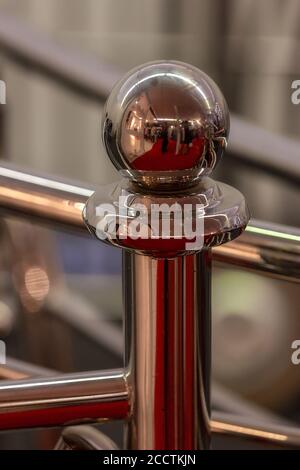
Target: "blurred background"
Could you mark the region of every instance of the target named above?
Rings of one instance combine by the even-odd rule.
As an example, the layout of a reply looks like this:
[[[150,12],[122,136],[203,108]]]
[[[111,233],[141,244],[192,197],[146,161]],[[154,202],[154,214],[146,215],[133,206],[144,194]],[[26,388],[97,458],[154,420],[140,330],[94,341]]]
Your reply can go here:
[[[181,60],[197,66],[213,77],[223,91],[232,113],[232,145],[215,172],[215,177],[240,189],[245,194],[253,218],[299,228],[300,130],[300,107],[291,102],[292,82],[300,77],[300,0],[294,0],[121,0],[0,0],[0,78],[6,83],[6,104],[0,105],[0,158],[31,172],[41,172],[94,185],[106,184],[116,179],[117,174],[105,156],[100,137],[103,97],[95,91],[93,79],[103,75],[104,96],[116,79],[133,67],[147,61],[161,59]],[[9,357],[55,371],[67,372],[122,367],[122,326],[121,251],[94,242],[91,237],[39,226],[31,222],[3,216],[0,221],[0,338],[5,340]],[[300,317],[299,284],[265,277],[253,272],[215,264],[213,283],[213,374],[216,406],[227,399],[237,403],[241,399],[267,413],[275,413],[296,423],[300,422],[300,370],[290,362],[292,340],[300,338]],[[0,434],[0,448],[52,448],[61,430],[43,432],[27,431]],[[58,77],[50,71],[55,50],[62,70],[87,71],[86,83],[91,83],[92,94],[72,83],[72,77]],[[22,55],[29,43],[41,58],[41,67]],[[121,444],[121,424],[109,424],[103,429]]]

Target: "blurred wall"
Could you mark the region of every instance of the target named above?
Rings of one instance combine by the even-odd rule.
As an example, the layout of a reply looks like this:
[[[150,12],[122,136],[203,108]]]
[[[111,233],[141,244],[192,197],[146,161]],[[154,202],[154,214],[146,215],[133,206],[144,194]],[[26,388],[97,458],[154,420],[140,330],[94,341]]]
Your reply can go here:
[[[125,71],[140,63],[157,59],[174,59],[186,61],[198,66],[212,76],[220,85],[232,110],[268,129],[280,133],[299,137],[299,107],[291,104],[291,82],[300,77],[299,42],[300,4],[298,0],[164,0],[0,0],[0,7],[25,21],[33,28],[43,31],[59,42],[97,59],[115,64]],[[102,184],[117,178],[116,173],[104,155],[100,135],[101,106],[78,96],[4,59],[1,66],[1,73],[7,84],[7,104],[5,108],[5,143],[3,157],[22,165],[49,172]],[[258,170],[253,176],[249,168],[243,172],[239,167],[226,171],[227,162],[224,158],[220,165],[220,178],[240,188],[246,195],[254,216],[279,222],[296,225],[300,222],[292,209],[298,201],[298,193],[294,187]]]
[[[138,64],[151,60],[163,58],[184,60],[200,66],[213,76],[217,77],[217,55],[212,52],[217,50],[218,30],[212,30],[210,25],[218,22],[218,6],[221,1],[173,0],[125,0],[0,0],[0,7],[27,21],[32,27],[44,31],[63,43],[104,60],[118,65],[125,71]],[[45,170],[62,175],[103,183],[115,179],[116,175],[110,164],[104,158],[100,146],[100,126],[101,106],[80,98],[42,78],[6,61],[3,65],[3,72],[7,85],[7,141],[5,157],[21,164],[32,166],[37,170]]]

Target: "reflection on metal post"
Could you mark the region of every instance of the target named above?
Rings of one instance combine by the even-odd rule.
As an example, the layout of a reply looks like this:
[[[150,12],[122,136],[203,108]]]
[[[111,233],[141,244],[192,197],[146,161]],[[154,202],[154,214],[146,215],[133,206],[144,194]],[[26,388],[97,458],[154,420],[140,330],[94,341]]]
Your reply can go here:
[[[201,449],[209,447],[210,439],[209,411],[210,407],[209,381],[210,373],[210,274],[211,261],[210,250],[205,250],[200,253],[172,259],[156,259],[136,254],[124,254],[125,310],[128,379],[129,385],[133,393],[133,402],[132,417],[127,434],[128,448],[135,449]]]
[[[210,409],[209,387],[210,379],[210,304],[211,248],[236,238],[244,229],[249,217],[243,196],[233,188],[214,181],[208,177],[220,159],[227,143],[229,117],[226,102],[216,84],[206,75],[194,67],[183,63],[158,61],[135,69],[116,85],[108,99],[104,112],[103,139],[109,158],[124,178],[115,185],[97,190],[89,199],[83,211],[85,221],[91,232],[104,242],[124,248],[125,253],[123,278],[125,306],[126,346],[126,368],[131,400],[131,412],[127,432],[127,447],[133,449],[208,449],[210,445],[209,421]]]

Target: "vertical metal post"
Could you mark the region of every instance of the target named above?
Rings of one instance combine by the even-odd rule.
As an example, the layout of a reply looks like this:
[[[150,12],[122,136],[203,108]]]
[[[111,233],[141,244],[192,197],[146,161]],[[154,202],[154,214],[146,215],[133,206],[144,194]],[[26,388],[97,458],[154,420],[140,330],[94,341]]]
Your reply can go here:
[[[87,226],[99,239],[124,249],[124,288],[126,335],[126,369],[130,388],[131,408],[126,447],[133,449],[206,449],[210,447],[209,426],[209,393],[211,348],[210,291],[211,264],[210,248],[234,239],[243,231],[250,218],[243,195],[229,186],[212,180],[209,176],[221,157],[226,147],[229,128],[229,115],[225,99],[216,84],[201,71],[187,64],[169,61],[156,61],[132,70],[114,87],[104,108],[102,135],[107,154],[123,178],[111,188],[100,188],[89,198],[83,213]]]
[[[210,295],[210,281],[211,261],[210,250],[205,249],[201,253],[168,259],[158,259],[133,253],[124,253],[124,283],[126,338],[126,363],[129,383],[132,393],[132,418],[127,429],[127,447],[133,449],[207,449],[210,445],[209,417],[210,409],[210,340],[211,336]]]

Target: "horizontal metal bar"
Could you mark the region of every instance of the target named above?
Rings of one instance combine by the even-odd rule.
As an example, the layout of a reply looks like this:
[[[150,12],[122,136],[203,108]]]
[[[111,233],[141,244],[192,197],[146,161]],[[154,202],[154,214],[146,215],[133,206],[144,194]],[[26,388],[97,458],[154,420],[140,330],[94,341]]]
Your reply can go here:
[[[288,426],[291,424],[286,420],[283,420],[282,418],[260,406],[252,403],[239,396],[232,391],[227,389],[217,382],[213,381],[212,384],[212,407],[222,411],[229,415],[236,415],[263,420],[267,422],[275,422],[281,425]],[[7,357],[5,365],[0,365],[0,380],[19,380],[27,378],[42,378],[53,377],[59,374],[57,371],[13,358]]]
[[[54,377],[38,378],[14,381],[0,381],[0,430],[33,427],[64,425],[72,423],[82,423],[88,421],[96,421],[106,419],[125,419],[129,411],[129,396],[126,381],[122,370],[107,371],[72,374],[66,374]]]
[[[226,413],[215,412],[211,421],[211,429],[214,434],[222,436],[229,436],[237,440],[248,441],[248,447],[252,443],[255,449],[258,443],[262,444],[264,448],[272,448],[276,447],[288,449],[300,449],[300,432],[299,428],[279,425],[274,423],[261,423],[248,417],[233,416]]]
[[[0,209],[12,214],[16,214],[27,217],[31,216],[43,222],[54,223],[81,230],[85,229],[82,218],[82,210],[87,199],[93,192],[95,188],[77,183],[65,182],[42,176],[32,175],[7,165],[0,166]],[[252,220],[243,235],[234,241],[213,249],[213,257],[215,261],[255,270],[261,273],[266,274],[296,282],[300,281],[300,230],[293,228]]]
[[[0,167],[0,207],[7,211],[28,217],[29,216],[37,218],[43,222],[50,222],[68,226],[73,228],[84,229],[82,214],[83,207],[87,199],[93,192],[93,188],[83,187],[76,184],[66,182],[44,176],[35,175],[20,171],[15,166],[6,164]]]
[[[213,257],[215,261],[255,270],[265,274],[295,282],[300,282],[300,230],[293,227],[284,226],[255,220],[251,220],[245,232],[236,240],[225,245],[222,245],[213,249]]]
[[[2,430],[34,427],[39,426],[52,426],[76,423],[94,422],[100,419],[126,418],[129,413],[129,394],[122,370],[107,371],[91,373],[67,374],[60,376],[26,380],[8,381],[0,382],[0,429]],[[261,423],[262,417],[238,416],[227,413],[214,411],[211,423],[211,429],[214,434],[220,436],[228,436],[236,440],[245,441],[255,446],[259,443],[266,447],[300,448],[300,430],[297,428],[272,422],[266,417],[265,422]],[[36,370],[21,362],[12,360],[9,367],[14,371],[25,370],[29,372],[44,372],[49,370]]]
[[[127,385],[122,371],[115,370],[102,372],[71,374],[49,378],[0,382],[0,430],[54,426],[76,423],[96,422],[102,419],[125,419],[129,413],[129,402]],[[211,427],[212,432],[221,436],[229,436],[255,445],[260,442],[267,447],[277,446],[288,448],[300,448],[300,433],[298,429],[273,423],[261,424],[248,417],[238,417],[226,413],[214,412]]]

